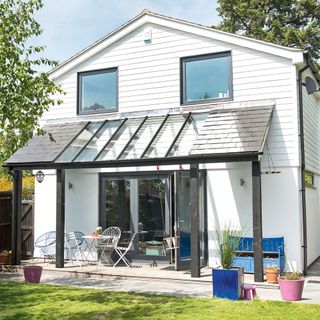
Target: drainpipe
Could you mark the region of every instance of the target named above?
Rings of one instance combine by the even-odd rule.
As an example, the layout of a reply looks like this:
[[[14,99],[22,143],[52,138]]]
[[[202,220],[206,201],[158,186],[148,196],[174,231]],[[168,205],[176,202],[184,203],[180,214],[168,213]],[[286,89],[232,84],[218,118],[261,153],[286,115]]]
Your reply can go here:
[[[300,136],[299,134],[300,142],[301,166],[301,190],[302,216],[302,222],[303,242],[302,246],[303,250],[303,274],[306,275],[308,266],[307,261],[307,226],[306,207],[305,184],[305,157],[304,138],[304,134],[303,111],[303,96],[302,85],[303,87],[302,78],[302,73],[310,68],[309,59],[306,59],[306,64],[303,68],[298,71],[298,93],[299,97],[298,101],[299,117],[299,126]]]

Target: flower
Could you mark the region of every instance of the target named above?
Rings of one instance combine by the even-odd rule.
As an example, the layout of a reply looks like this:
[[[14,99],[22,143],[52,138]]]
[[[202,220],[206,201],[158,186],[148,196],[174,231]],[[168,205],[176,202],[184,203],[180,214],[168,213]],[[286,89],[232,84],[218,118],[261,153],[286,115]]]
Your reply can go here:
[[[265,269],[274,270],[279,270],[279,267],[278,266],[274,264],[271,264],[267,266],[266,265]]]
[[[95,234],[102,234],[102,227],[99,226],[97,227],[95,232],[97,233]]]

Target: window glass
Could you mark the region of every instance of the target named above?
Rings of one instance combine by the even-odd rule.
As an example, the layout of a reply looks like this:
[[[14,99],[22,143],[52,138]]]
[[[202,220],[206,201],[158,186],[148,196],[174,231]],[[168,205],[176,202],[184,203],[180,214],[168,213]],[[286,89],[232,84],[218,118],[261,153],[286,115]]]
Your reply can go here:
[[[184,79],[183,88],[183,103],[188,103],[207,100],[220,99],[226,99],[231,97],[231,82],[230,75],[231,77],[230,62],[230,54],[219,54],[217,55],[211,55],[203,57],[198,57],[186,58],[182,60],[183,64],[183,81]]]
[[[56,161],[57,162],[71,162],[74,158],[81,150],[97,131],[101,125],[101,122],[97,122],[95,123],[89,123],[86,127],[76,138],[63,152]]]
[[[106,144],[112,136],[116,129],[120,126],[121,122],[120,120],[117,120],[113,121],[107,121],[102,127],[96,134],[90,142],[74,161],[93,161],[94,159]]]
[[[117,110],[117,69],[108,69],[108,70],[92,72],[87,72],[79,74],[79,113],[85,113],[104,112],[113,111]]]

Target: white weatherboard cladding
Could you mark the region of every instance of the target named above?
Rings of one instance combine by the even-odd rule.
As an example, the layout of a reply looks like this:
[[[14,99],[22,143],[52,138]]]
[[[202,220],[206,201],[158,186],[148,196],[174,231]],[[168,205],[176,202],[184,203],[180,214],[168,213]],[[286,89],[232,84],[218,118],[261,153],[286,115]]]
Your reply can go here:
[[[319,147],[320,135],[320,103],[313,94],[308,95],[305,88],[303,88],[303,101],[304,123],[305,152],[306,170],[319,174],[320,170],[319,166],[320,164],[320,151]]]
[[[223,226],[229,223],[247,230],[247,236],[252,236],[252,186],[251,165],[247,163],[241,164],[226,164],[225,169],[215,170],[208,170],[207,174],[208,224],[209,266],[214,267],[220,264],[217,258],[215,236],[215,229],[217,225]],[[299,211],[299,193],[297,185],[299,170],[294,168],[291,169],[281,168],[281,174],[275,175],[262,175],[262,213],[263,237],[284,237],[285,241],[286,267],[292,270],[302,270],[301,233],[301,221]],[[240,179],[244,179],[244,184],[241,186]]]
[[[180,107],[180,58],[190,56],[217,52],[232,51],[233,94],[235,102],[251,101],[265,99],[274,99],[276,107],[269,139],[269,146],[276,164],[284,166],[293,165],[298,165],[296,101],[295,68],[291,60],[259,51],[238,46],[153,24],[146,24],[97,54],[57,79],[67,94],[61,97],[64,101],[63,105],[52,107],[49,112],[45,114],[44,120],[76,118],[77,82],[77,72],[114,67],[118,67],[119,83],[119,112],[124,112],[165,109]],[[143,42],[144,33],[147,28],[152,29],[152,41],[149,45]]]

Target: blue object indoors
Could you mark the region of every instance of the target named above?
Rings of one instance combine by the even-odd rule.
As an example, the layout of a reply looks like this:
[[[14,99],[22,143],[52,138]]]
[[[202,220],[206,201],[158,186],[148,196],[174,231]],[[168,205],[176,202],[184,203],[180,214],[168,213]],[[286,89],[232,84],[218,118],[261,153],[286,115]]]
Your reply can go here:
[[[225,269],[213,269],[212,271],[213,287],[213,296],[221,298],[225,298],[233,300],[238,300],[239,296],[239,270],[233,269],[229,270]]]

